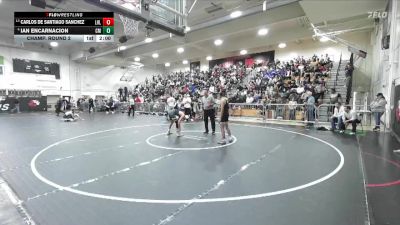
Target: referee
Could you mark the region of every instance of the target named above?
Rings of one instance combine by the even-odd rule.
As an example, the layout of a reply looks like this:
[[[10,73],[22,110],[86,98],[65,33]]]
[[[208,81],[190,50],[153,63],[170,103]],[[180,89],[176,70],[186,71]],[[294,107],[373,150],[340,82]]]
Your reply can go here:
[[[215,132],[215,111],[214,107],[215,101],[214,97],[211,95],[209,95],[209,92],[206,88],[204,91],[204,95],[202,99],[203,108],[204,112],[204,116],[205,130],[204,134],[208,134],[209,133],[208,124],[208,119],[209,117],[211,121],[212,133],[214,136]]]

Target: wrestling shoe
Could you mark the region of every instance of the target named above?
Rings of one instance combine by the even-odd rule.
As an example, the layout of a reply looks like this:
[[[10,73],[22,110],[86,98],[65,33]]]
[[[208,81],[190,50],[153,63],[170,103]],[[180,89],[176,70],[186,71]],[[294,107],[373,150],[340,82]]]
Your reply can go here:
[[[372,131],[379,132],[380,131],[380,127],[376,127],[372,129],[374,130]]]
[[[180,131],[177,131],[177,137],[182,137],[183,135],[183,133],[182,135]]]
[[[226,145],[227,144],[225,140],[222,140],[217,143],[221,145]]]

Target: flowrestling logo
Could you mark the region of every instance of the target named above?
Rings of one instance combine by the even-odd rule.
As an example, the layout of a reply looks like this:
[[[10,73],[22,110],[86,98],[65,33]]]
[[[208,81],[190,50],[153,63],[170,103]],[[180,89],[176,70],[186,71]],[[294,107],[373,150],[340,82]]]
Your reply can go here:
[[[4,103],[6,98],[4,97],[6,96],[0,96],[0,111],[8,111],[10,107],[10,104],[6,103]]]
[[[30,109],[34,109],[40,105],[40,101],[38,100],[29,100],[28,105]]]
[[[3,111],[8,111],[10,106],[11,105],[7,103],[5,104],[0,104],[0,110]]]

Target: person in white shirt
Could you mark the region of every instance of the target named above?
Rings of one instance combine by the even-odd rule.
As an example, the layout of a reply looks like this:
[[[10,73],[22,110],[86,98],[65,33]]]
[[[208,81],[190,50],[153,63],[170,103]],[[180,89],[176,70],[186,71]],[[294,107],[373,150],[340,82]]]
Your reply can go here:
[[[215,88],[212,84],[212,87],[211,85],[208,91],[212,94],[215,93]]]
[[[170,96],[171,97],[167,98],[167,111],[174,109],[176,105],[176,101],[174,97]]]
[[[291,98],[289,102],[288,101],[289,115],[289,120],[295,120],[296,109],[297,105],[297,100],[296,102],[294,98]]]
[[[133,97],[130,97],[129,100],[129,105],[128,118],[130,115],[132,111],[132,115],[134,118],[135,112],[135,102]]]
[[[371,108],[371,112],[373,113],[375,120],[375,128],[372,130],[375,131],[380,131],[381,119],[381,118],[385,111],[387,102],[385,98],[382,93],[378,93],[375,100],[373,102],[372,101],[370,106]]]
[[[185,116],[187,120],[190,119],[191,119],[192,110],[191,109],[191,105],[192,101],[189,94],[185,94],[185,96],[182,101],[182,103],[184,107]],[[192,120],[193,122],[193,119]]]
[[[357,124],[361,122],[357,117],[357,114],[355,110],[352,110],[350,106],[347,106],[341,117],[340,116],[339,125],[340,133],[344,133],[344,131],[349,124],[352,124],[352,130],[350,134],[353,135],[357,132],[356,131]]]
[[[249,104],[253,103],[254,99],[252,95],[250,93],[246,98],[246,104]]]
[[[336,124],[338,124],[339,118],[343,113],[344,111],[344,107],[339,104],[341,103],[336,103],[334,108],[333,111],[333,115],[331,117],[331,129],[329,130],[334,131],[337,129]],[[339,114],[339,112],[341,109],[342,111]]]
[[[78,120],[79,118],[80,120],[80,118],[79,114],[75,113],[73,109],[72,110],[70,106],[66,108],[68,109],[67,110],[64,114],[63,118],[64,122],[74,122]]]

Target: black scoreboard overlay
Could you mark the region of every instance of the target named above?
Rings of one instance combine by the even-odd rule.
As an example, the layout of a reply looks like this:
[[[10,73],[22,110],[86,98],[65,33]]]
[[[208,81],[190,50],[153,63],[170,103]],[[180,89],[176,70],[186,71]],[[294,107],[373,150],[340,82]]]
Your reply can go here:
[[[62,42],[114,42],[114,12],[14,12],[14,37],[17,42],[49,42],[53,41]]]

